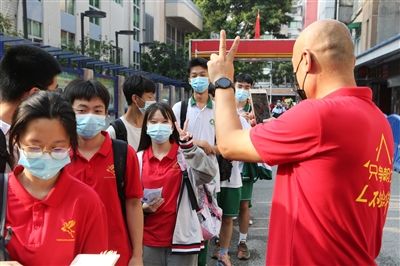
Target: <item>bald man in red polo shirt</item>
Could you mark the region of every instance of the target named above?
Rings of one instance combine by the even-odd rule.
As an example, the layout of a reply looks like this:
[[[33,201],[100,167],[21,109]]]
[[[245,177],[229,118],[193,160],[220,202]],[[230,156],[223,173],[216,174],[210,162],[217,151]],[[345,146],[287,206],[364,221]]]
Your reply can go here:
[[[267,265],[374,265],[381,247],[382,233],[388,208],[393,160],[393,139],[390,127],[385,117],[372,101],[372,91],[366,87],[357,87],[353,72],[355,59],[350,33],[344,24],[333,20],[321,20],[312,24],[301,33],[294,46],[292,60],[297,90],[303,101],[273,121],[259,125],[249,130],[242,130],[236,112],[233,86],[231,82],[233,78],[233,61],[239,42],[237,37],[228,55],[226,52],[225,32],[221,32],[220,50],[219,55],[213,54],[208,64],[209,75],[216,88],[216,126],[219,149],[224,157],[233,160],[259,162],[263,161],[271,165],[279,165],[273,196],[267,253]]]

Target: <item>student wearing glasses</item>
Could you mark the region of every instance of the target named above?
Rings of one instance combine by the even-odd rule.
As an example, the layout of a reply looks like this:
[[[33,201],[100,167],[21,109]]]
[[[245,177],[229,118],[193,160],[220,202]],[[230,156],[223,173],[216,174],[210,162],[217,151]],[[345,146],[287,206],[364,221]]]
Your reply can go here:
[[[14,116],[10,131],[10,141],[9,145],[12,155],[15,148],[19,150],[19,157],[14,171],[9,174],[6,224],[7,239],[11,238],[6,246],[11,259],[17,261],[23,265],[69,265],[77,254],[84,253],[99,253],[108,249],[107,224],[105,209],[100,199],[94,190],[70,175],[63,167],[70,162],[69,151],[77,149],[77,140],[75,116],[73,109],[59,94],[42,91],[24,101],[18,108]]]

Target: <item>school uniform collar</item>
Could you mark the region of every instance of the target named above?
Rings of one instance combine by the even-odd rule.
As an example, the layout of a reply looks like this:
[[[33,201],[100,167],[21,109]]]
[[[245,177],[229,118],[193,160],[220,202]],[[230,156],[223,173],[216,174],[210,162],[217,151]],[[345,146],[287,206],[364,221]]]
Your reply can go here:
[[[206,107],[210,109],[213,109],[213,105],[211,97],[209,95],[207,102]],[[195,99],[194,95],[192,95],[191,100],[191,106],[195,106],[197,103]]]
[[[172,143],[171,144],[171,148],[166,157],[171,160],[176,159],[179,146],[174,142]],[[147,150],[148,158],[151,159],[157,159],[154,155],[152,148],[152,146],[150,146]]]
[[[56,182],[49,192],[45,198],[41,200],[34,197],[30,194],[20,182],[17,178],[18,175],[21,174],[25,167],[18,165],[10,175],[10,187],[23,204],[28,207],[35,203],[42,204],[52,207],[58,206],[65,197],[66,193],[69,191],[71,184],[70,179],[74,178],[67,173],[67,171],[63,169],[61,170]]]
[[[101,131],[101,133],[105,138],[100,148],[92,157],[93,158],[98,154],[104,157],[107,157],[111,151],[112,149],[112,141],[109,135],[106,131]],[[86,160],[86,158],[82,156],[78,149],[76,152],[76,154],[77,156],[85,160]]]

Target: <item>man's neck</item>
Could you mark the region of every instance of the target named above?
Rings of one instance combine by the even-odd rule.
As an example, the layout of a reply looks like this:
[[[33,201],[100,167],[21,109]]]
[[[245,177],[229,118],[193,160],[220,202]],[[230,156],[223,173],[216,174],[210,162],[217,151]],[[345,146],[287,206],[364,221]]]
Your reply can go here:
[[[201,94],[194,92],[193,96],[196,101],[196,105],[200,108],[202,108],[207,105],[209,97],[207,90],[206,92],[205,92]]]
[[[314,98],[319,99],[323,98],[328,95],[341,88],[350,87],[356,87],[357,85],[355,81],[353,76],[346,76],[334,75],[336,76],[332,76],[332,78],[324,80],[323,81],[318,83],[320,85],[316,91],[316,94]]]
[[[83,157],[84,156],[87,160],[90,160],[93,156],[101,147],[105,139],[105,137],[100,133],[94,137],[90,139],[85,139],[79,136],[78,143],[78,147],[79,151]]]
[[[6,123],[9,124],[13,123],[12,122],[12,118],[19,104],[17,103],[5,102],[1,102],[0,105],[0,119]]]
[[[127,111],[124,115],[124,117],[128,123],[129,123],[135,127],[138,128],[142,128],[144,115],[143,114],[138,108],[134,108],[133,106],[129,106]]]
[[[247,100],[240,102],[236,102],[236,105],[238,109],[240,108],[244,108],[242,107],[246,106],[247,102]]]

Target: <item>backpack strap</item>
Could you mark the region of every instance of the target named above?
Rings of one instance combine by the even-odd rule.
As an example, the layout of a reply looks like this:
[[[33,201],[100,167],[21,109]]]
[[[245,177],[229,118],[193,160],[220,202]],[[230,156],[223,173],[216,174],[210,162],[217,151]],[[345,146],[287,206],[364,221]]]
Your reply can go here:
[[[10,155],[7,149],[6,137],[5,136],[2,130],[0,128],[0,173],[5,173],[6,167],[6,166],[8,163],[11,167],[11,160]]]
[[[192,210],[199,211],[200,209],[197,199],[190,180],[188,176],[188,174],[187,170],[186,170],[182,172],[183,179],[182,177],[182,184],[179,196],[178,204],[178,208],[179,208],[184,190],[185,186],[187,189],[188,194],[192,209]]]
[[[123,140],[123,141],[127,141],[127,130],[123,122],[120,118],[119,118],[110,123],[113,128],[114,128],[116,135],[116,139]]]
[[[116,179],[116,183],[122,211],[124,218],[126,218],[125,189],[125,182],[126,168],[127,156],[128,144],[125,142],[121,140],[116,139],[112,139],[112,143],[114,162],[114,170]]]
[[[0,237],[3,237],[4,233],[6,216],[7,208],[7,203],[8,183],[8,175],[4,173],[0,173],[0,206],[1,210],[0,219]]]
[[[180,120],[180,125],[182,130],[184,128],[184,124],[186,120],[188,105],[188,101],[186,100],[182,100],[184,101],[181,101]]]

